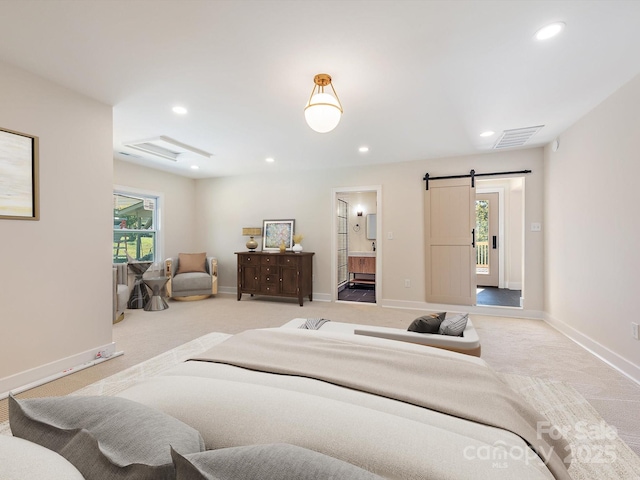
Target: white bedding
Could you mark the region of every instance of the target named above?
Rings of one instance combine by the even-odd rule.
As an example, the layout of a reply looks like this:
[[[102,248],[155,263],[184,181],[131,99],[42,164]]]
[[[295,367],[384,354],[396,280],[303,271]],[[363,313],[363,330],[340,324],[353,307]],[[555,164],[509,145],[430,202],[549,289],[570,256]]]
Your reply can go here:
[[[306,447],[352,463],[387,478],[408,479],[549,479],[553,477],[539,458],[519,436],[500,429],[479,424],[394,400],[307,378],[258,372],[223,364],[189,361],[174,368],[162,375],[127,389],[120,396],[156,407],[196,428],[201,432],[208,448],[219,448],[237,445],[284,442]],[[462,357],[475,364],[485,364],[482,360],[441,350],[437,355]],[[400,344],[389,340],[371,338],[364,341],[377,342]],[[401,348],[425,348],[405,343]]]

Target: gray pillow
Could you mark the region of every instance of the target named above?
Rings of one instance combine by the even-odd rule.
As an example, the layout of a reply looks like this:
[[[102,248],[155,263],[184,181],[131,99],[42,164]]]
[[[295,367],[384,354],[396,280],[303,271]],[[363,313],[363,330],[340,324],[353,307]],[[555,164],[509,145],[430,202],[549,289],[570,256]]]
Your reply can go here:
[[[178,420],[158,410],[124,398],[104,396],[80,396],[54,397],[19,400],[9,396],[9,414],[10,426],[14,436],[34,442],[60,454],[76,467],[86,480],[112,480],[119,479],[154,480],[175,479],[175,470],[171,456],[171,446],[184,454],[204,451],[204,441],[198,431]]]
[[[217,449],[183,456],[172,450],[172,454],[176,470],[176,480],[315,480],[319,479],[368,480],[381,480],[382,477],[343,461],[314,451],[290,444],[265,444]]]
[[[445,319],[441,324],[439,329],[439,333],[441,334],[453,336],[463,336],[463,332],[466,327],[468,319],[468,314],[459,314],[452,317]]]
[[[419,317],[414,320],[408,328],[408,331],[411,331],[419,333],[438,333],[440,325],[445,318],[447,312],[439,312],[441,313],[432,314]]]

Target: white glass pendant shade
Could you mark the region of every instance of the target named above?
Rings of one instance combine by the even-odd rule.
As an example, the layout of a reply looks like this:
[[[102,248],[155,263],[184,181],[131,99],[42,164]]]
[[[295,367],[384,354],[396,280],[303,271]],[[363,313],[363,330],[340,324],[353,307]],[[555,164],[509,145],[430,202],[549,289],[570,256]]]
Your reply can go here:
[[[326,93],[318,93],[313,95],[305,109],[305,119],[310,128],[319,133],[327,133],[334,129],[340,121],[342,112],[338,100],[330,94]]]

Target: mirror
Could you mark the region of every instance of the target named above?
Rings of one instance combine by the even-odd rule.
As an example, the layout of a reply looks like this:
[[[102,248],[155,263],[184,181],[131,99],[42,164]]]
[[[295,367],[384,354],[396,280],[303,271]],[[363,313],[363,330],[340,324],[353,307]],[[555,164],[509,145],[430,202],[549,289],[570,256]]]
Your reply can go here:
[[[366,238],[369,240],[375,240],[376,238],[377,225],[376,224],[376,214],[366,214]]]

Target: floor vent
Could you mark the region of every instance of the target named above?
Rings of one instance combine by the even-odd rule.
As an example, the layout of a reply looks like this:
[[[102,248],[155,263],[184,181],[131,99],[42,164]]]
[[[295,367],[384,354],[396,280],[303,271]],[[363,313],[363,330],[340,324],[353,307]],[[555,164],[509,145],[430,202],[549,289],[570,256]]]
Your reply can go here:
[[[544,127],[544,125],[539,125],[537,126],[507,130],[505,130],[496,142],[493,148],[498,149],[517,147],[525,145],[531,137]]]

